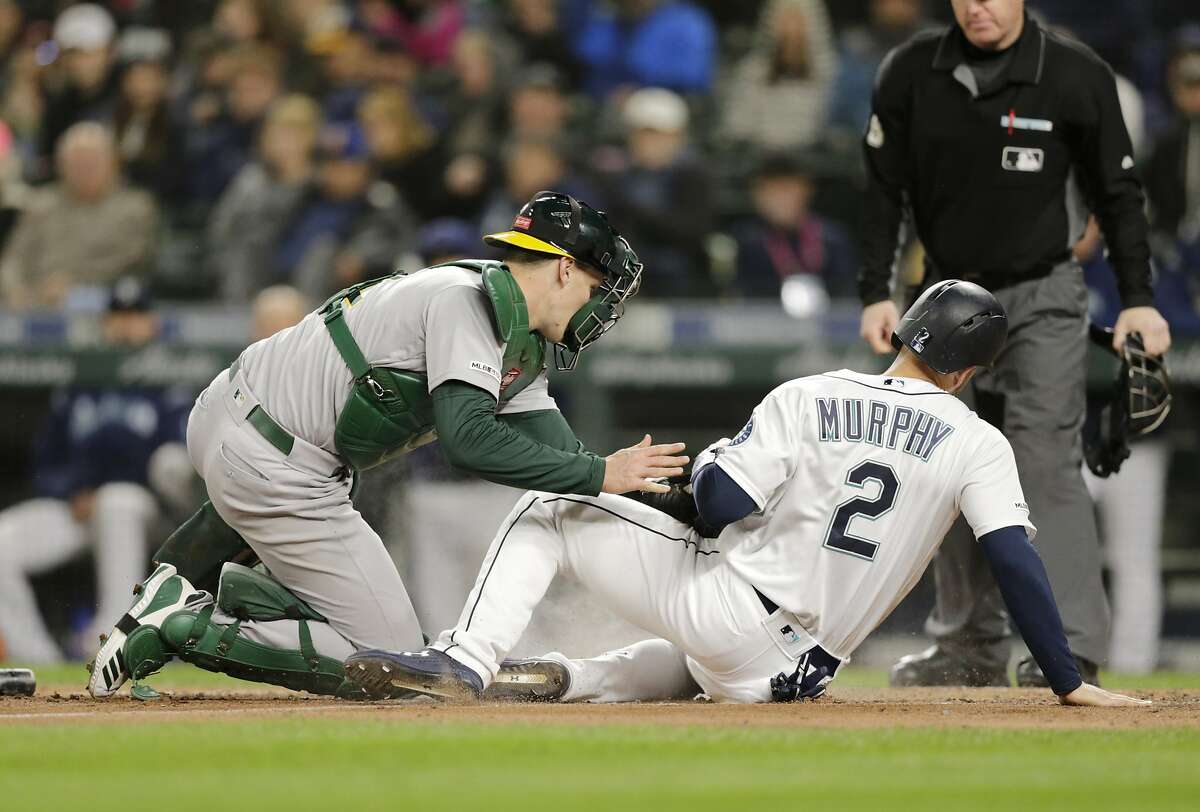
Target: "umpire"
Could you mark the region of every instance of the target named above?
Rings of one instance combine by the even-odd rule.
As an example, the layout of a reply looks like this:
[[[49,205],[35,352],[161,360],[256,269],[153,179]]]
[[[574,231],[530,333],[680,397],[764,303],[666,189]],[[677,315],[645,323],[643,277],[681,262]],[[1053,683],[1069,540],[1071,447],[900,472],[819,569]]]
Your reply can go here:
[[[951,0],[956,25],[918,35],[891,52],[878,71],[864,149],[868,174],[863,264],[858,281],[864,308],[860,332],[876,352],[891,352],[890,336],[900,317],[889,291],[906,208],[926,251],[925,285],[942,278],[967,278],[994,292],[1011,320],[1008,345],[991,371],[977,377],[964,397],[982,417],[1000,427],[1011,443],[1070,644],[1085,681],[1094,683],[1108,643],[1109,610],[1101,581],[1101,562],[1092,504],[1082,480],[1080,430],[1084,416],[1087,294],[1080,267],[1070,252],[1094,212],[1105,236],[1123,302],[1113,342],[1119,350],[1129,332],[1142,333],[1148,353],[1163,354],[1171,343],[1166,322],[1153,307],[1144,202],[1110,67],[1084,45],[1045,30],[1025,14],[1024,0]],[[979,548],[961,520],[948,535],[935,560],[936,605],[926,624],[937,645],[901,660],[891,672],[892,685],[1007,685],[1008,631],[1002,600]],[[1045,685],[1044,677],[1031,659],[1017,666],[1018,685]]]

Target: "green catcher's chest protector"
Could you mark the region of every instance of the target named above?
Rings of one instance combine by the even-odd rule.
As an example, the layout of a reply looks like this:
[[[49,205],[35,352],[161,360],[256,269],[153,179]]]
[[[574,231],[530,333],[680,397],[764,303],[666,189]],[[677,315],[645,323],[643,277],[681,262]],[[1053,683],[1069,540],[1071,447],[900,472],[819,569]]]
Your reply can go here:
[[[432,402],[426,374],[370,365],[352,335],[345,319],[345,310],[354,305],[371,285],[405,274],[397,273],[348,288],[332,296],[320,310],[334,345],[354,377],[352,389],[335,428],[335,443],[338,453],[356,470],[365,470],[435,439]],[[464,260],[435,267],[464,267],[479,272],[492,307],[493,323],[499,339],[505,344],[499,402],[506,402],[530,384],[545,368],[545,341],[540,335],[528,329],[528,306],[517,283],[503,264],[492,261]]]

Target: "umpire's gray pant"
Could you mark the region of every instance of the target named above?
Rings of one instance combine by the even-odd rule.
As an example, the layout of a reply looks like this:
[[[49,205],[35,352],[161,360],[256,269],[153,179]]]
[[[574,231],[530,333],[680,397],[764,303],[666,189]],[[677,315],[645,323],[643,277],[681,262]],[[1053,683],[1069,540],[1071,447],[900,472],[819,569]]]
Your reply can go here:
[[[1110,616],[1101,578],[1101,554],[1092,503],[1081,475],[1082,446],[1080,433],[1086,409],[1087,291],[1079,266],[1072,261],[1056,267],[1047,277],[992,291],[1007,311],[1009,322],[1008,343],[992,370],[978,374],[962,398],[980,415],[1001,429],[1011,444],[1033,523],[1039,528],[1036,545],[1046,567],[1073,654],[1101,664],[1106,659]],[[960,518],[946,537],[935,560],[936,604],[925,627],[947,651],[1007,664],[1009,651],[1006,612],[986,561],[967,524]]]

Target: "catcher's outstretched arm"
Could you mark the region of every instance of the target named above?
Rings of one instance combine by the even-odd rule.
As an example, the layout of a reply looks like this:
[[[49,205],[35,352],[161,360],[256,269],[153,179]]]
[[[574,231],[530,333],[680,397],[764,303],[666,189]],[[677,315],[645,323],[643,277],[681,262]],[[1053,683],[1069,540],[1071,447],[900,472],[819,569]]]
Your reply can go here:
[[[603,486],[606,465],[604,459],[588,452],[564,451],[532,437],[495,416],[496,400],[489,393],[469,384],[457,381],[447,381],[433,391],[434,419],[443,453],[451,464],[494,482],[515,487],[559,493],[598,494]]]

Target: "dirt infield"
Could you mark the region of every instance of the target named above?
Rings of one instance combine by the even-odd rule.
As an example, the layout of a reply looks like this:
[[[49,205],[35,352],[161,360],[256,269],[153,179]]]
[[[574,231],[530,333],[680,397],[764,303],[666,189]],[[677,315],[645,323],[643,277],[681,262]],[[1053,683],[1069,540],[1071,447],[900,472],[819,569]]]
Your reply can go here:
[[[822,700],[802,704],[741,706],[697,702],[609,705],[441,704],[426,700],[367,703],[342,702],[271,689],[238,691],[176,691],[157,701],[141,702],[124,695],[103,701],[92,700],[74,687],[48,686],[31,698],[0,698],[0,727],[15,724],[103,724],[308,715],[406,723],[440,724],[673,725],[840,728],[959,727],[1042,729],[1120,729],[1154,727],[1200,727],[1200,691],[1148,691],[1137,695],[1155,700],[1150,708],[1090,709],[1060,707],[1046,691],[1010,689],[834,689]]]

